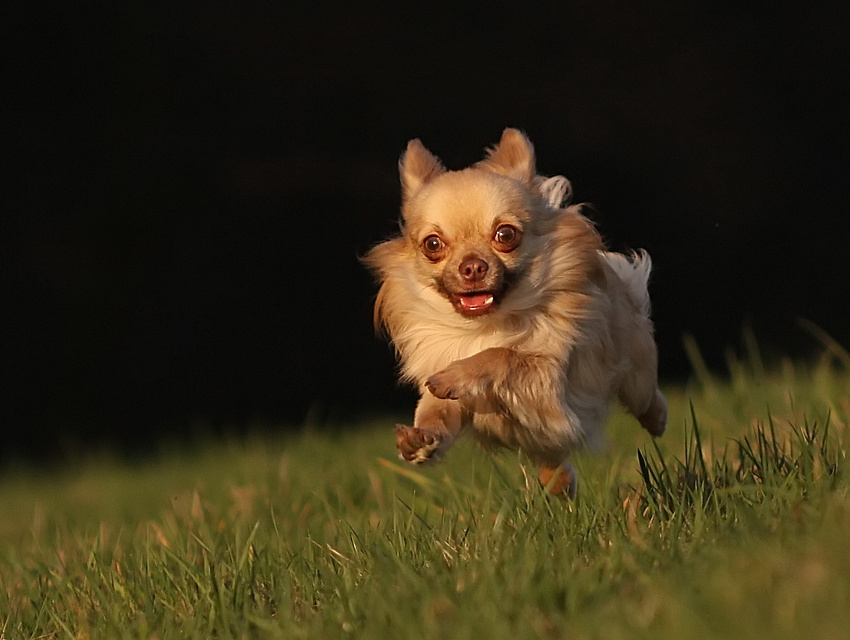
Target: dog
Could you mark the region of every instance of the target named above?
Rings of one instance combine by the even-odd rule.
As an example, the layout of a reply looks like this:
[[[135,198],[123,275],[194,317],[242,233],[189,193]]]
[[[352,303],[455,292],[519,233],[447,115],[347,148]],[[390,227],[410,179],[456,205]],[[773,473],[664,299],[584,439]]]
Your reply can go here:
[[[651,267],[650,257],[643,251],[628,256],[607,251],[592,222],[582,214],[582,205],[570,205],[571,186],[563,176],[547,178],[536,173],[534,146],[520,130],[508,128],[482,161],[462,170],[450,171],[417,139],[410,141],[399,162],[402,196],[401,235],[374,246],[363,259],[381,282],[373,310],[376,329],[384,328],[397,352],[403,380],[417,385],[421,394],[412,426],[398,425],[394,434],[400,457],[416,465],[441,459],[463,431],[469,431],[485,446],[521,449],[538,468],[538,478],[551,494],[575,497],[576,475],[566,458],[581,445],[599,445],[610,403],[616,398],[653,437],[664,434],[668,405],[657,384],[657,355],[647,286]]]

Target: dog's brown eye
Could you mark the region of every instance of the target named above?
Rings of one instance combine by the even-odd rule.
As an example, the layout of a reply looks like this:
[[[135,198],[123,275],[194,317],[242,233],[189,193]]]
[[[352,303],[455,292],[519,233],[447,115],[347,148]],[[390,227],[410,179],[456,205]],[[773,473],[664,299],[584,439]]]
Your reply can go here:
[[[425,238],[422,243],[422,249],[426,256],[431,260],[439,260],[442,256],[443,251],[445,247],[444,243],[438,235],[432,234]]]
[[[498,250],[505,252],[509,252],[513,250],[519,245],[521,238],[521,231],[512,225],[504,224],[498,227],[494,235],[494,241]]]

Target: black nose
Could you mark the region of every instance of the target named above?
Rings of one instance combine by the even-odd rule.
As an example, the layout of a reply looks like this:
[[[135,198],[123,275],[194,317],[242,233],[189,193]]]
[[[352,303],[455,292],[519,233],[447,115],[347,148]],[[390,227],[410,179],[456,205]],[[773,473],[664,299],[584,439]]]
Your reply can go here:
[[[475,282],[482,281],[485,277],[489,268],[488,264],[483,260],[479,258],[467,258],[461,262],[458,268],[461,276],[466,282]]]

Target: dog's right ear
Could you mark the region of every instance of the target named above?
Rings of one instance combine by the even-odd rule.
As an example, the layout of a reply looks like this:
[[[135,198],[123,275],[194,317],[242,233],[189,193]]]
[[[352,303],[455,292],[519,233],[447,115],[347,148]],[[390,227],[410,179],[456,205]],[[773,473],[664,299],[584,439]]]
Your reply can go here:
[[[399,162],[399,167],[402,190],[402,197],[405,202],[425,184],[446,170],[439,159],[426,149],[419,139],[413,139],[408,144],[406,149]]]
[[[527,185],[531,184],[536,172],[534,147],[528,138],[519,129],[507,128],[503,133],[499,143],[487,152],[487,157],[478,163],[480,167],[498,174],[510,177]]]

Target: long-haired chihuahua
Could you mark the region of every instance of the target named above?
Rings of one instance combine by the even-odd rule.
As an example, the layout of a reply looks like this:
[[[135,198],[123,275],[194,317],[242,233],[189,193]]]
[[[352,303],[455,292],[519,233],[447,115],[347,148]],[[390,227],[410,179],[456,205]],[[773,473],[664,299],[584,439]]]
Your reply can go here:
[[[522,132],[508,128],[483,160],[463,170],[450,171],[416,139],[410,142],[399,163],[402,191],[402,234],[374,247],[363,259],[381,282],[375,305],[375,326],[385,328],[400,358],[402,378],[418,386],[421,393],[412,426],[396,426],[396,443],[401,457],[416,465],[441,458],[463,431],[469,430],[481,443],[520,449],[538,466],[538,477],[551,493],[575,496],[576,477],[566,458],[580,445],[600,441],[610,401],[616,397],[652,436],[660,436],[666,428],[667,404],[657,385],[657,358],[647,285],[652,262],[644,251],[628,256],[608,251],[580,205],[569,205],[571,187],[562,176],[547,178],[537,174],[533,146]]]

